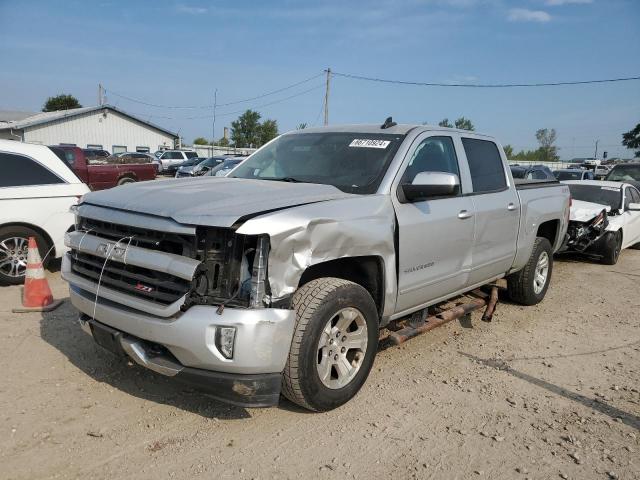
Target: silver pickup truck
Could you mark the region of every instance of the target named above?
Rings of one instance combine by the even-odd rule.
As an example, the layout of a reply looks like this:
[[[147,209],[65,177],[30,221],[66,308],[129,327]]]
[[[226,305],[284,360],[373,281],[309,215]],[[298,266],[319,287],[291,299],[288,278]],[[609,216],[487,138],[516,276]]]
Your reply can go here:
[[[70,284],[70,300],[80,312],[80,324],[102,347],[127,356],[145,367],[205,389],[220,400],[244,406],[275,406],[281,394],[303,407],[317,411],[333,409],[352,398],[367,379],[376,354],[380,327],[445,300],[506,276],[510,299],[529,306],[543,300],[551,278],[553,254],[562,245],[567,228],[570,199],[568,187],[557,182],[514,183],[502,148],[493,138],[475,133],[429,126],[397,125],[389,119],[382,125],[354,125],[301,130],[282,135],[255,152],[227,177],[146,182],[85,195],[76,209],[76,229],[65,238],[70,251],[63,260],[62,275]]]

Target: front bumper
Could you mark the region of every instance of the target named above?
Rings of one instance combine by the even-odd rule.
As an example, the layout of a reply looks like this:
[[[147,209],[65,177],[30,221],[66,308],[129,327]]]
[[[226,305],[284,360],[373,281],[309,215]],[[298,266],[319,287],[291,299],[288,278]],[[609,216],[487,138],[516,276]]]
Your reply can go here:
[[[184,366],[174,357],[163,348],[159,346],[110,327],[92,319],[87,315],[81,315],[80,322],[82,329],[91,335],[98,344],[117,355],[127,356],[140,365],[163,375],[173,377],[177,380],[208,392],[213,397],[224,402],[243,407],[265,407],[277,405],[279,400],[281,385],[281,373],[247,374],[236,374],[211,371]]]

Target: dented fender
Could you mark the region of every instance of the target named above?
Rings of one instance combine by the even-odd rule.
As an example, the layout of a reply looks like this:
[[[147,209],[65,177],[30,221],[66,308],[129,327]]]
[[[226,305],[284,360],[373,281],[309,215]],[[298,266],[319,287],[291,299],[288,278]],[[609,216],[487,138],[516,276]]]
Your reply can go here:
[[[391,315],[395,307],[396,278],[395,267],[395,214],[389,195],[379,195],[356,196],[304,205],[251,218],[238,228],[237,233],[249,235],[267,234],[270,238],[271,248],[268,261],[268,276],[273,302],[284,298],[294,293],[305,270],[314,265],[342,258],[364,256],[378,256],[383,260],[385,297],[383,316]]]

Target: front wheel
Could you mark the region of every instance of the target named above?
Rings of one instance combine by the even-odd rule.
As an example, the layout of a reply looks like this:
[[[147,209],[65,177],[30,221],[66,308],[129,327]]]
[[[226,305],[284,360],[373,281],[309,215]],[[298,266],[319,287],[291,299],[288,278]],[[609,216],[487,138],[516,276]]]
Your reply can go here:
[[[24,283],[27,264],[28,250],[28,241],[29,237],[34,237],[41,257],[44,261],[45,266],[51,255],[48,251],[51,247],[48,242],[42,235],[30,228],[21,226],[0,227],[0,285],[14,285]],[[45,257],[48,252],[49,256]]]
[[[539,237],[535,239],[533,250],[527,263],[523,269],[507,277],[507,284],[509,297],[516,302],[525,305],[533,305],[537,304],[543,300],[545,296],[550,282],[553,266],[553,253],[551,245],[548,239]]]
[[[296,312],[296,325],[288,359],[283,374],[283,394],[291,401],[307,409],[315,411],[327,411],[340,406],[355,396],[366,380],[373,364],[378,342],[378,313],[372,297],[362,286],[346,280],[335,278],[320,278],[307,283],[294,294],[293,307]]]
[[[601,262],[606,265],[614,265],[617,263],[619,256],[621,252],[622,242],[622,235],[620,230],[615,232],[607,232],[603,240],[603,244],[602,257]]]

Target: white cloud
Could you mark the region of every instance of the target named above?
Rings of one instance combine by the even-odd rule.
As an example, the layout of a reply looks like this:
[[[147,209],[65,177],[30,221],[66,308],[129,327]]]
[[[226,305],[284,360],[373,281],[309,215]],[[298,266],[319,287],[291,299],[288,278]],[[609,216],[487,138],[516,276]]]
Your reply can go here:
[[[546,0],[545,3],[548,6],[559,6],[571,4],[589,4],[593,3],[593,0]]]
[[[176,7],[177,12],[182,13],[184,13],[194,15],[200,15],[208,12],[208,9],[204,7],[191,6],[183,4],[178,4]]]
[[[521,8],[510,9],[508,16],[508,21],[533,22],[548,22],[552,19],[551,15],[544,11],[538,10],[532,10]]]

